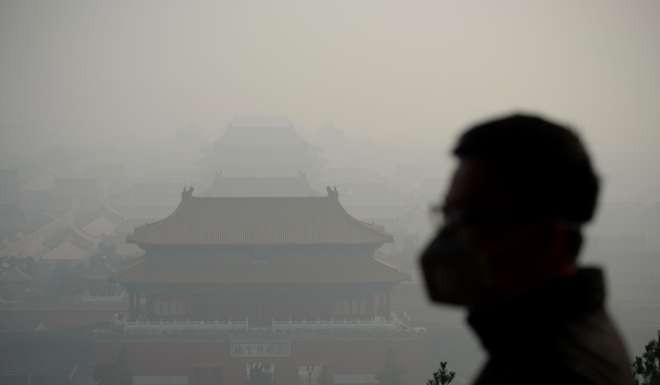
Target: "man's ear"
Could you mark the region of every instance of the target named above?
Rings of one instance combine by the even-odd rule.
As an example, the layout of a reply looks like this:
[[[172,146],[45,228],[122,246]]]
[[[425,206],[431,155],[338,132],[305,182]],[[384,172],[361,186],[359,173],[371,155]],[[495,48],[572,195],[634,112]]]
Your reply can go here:
[[[554,269],[554,265],[557,261],[563,251],[565,239],[558,221],[548,219],[536,222],[528,227],[528,233],[525,246],[527,250],[525,251],[526,257],[532,259],[537,268],[544,270],[550,269]]]
[[[559,220],[551,220],[548,221],[546,230],[548,238],[547,244],[548,248],[549,256],[558,270],[564,271],[574,265],[574,257],[572,254],[572,231],[567,227],[563,221]]]

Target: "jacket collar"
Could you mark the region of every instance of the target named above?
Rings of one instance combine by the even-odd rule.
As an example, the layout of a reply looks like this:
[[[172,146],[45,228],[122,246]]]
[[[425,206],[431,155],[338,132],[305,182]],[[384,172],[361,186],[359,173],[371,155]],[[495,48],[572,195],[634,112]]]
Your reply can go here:
[[[537,342],[544,336],[551,338],[556,329],[561,325],[603,308],[605,299],[605,288],[602,270],[595,268],[580,268],[573,275],[552,281],[523,295],[471,310],[468,316],[468,323],[476,333],[485,349],[491,352],[496,351],[516,349],[523,346]]]

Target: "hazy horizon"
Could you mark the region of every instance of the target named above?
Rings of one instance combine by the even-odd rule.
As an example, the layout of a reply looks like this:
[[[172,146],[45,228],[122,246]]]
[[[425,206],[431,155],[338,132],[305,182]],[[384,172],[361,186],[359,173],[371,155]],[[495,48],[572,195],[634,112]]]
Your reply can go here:
[[[446,160],[446,151],[459,131],[476,120],[514,110],[537,112],[575,125],[584,136],[604,173],[612,200],[651,200],[659,191],[653,166],[658,159],[660,111],[655,107],[660,97],[660,49],[654,40],[660,33],[660,5],[652,0],[625,4],[615,1],[565,2],[527,2],[507,1],[488,6],[475,2],[417,2],[404,4],[369,0],[357,2],[322,2],[282,1],[274,3],[229,2],[126,1],[106,2],[60,1],[52,4],[35,1],[2,1],[0,16],[1,83],[0,120],[3,160],[24,156],[26,144],[38,148],[72,145],[103,147],[162,145],[181,131],[213,140],[233,116],[247,114],[288,116],[304,134],[332,124],[359,142],[369,142],[375,155],[393,163],[431,159]]]
[[[390,252],[411,267],[431,228],[425,210],[441,197],[454,162],[448,153],[459,132],[477,121],[512,112],[536,113],[576,128],[591,151],[604,184],[599,214],[588,232],[585,262],[606,266],[613,293],[610,301],[633,353],[638,353],[660,313],[655,274],[659,271],[660,181],[658,174],[660,135],[660,1],[539,1],[507,0],[485,4],[481,1],[319,1],[285,0],[270,2],[233,1],[163,1],[2,0],[0,12],[0,169],[19,169],[27,190],[47,190],[55,177],[104,176],[115,167],[123,173],[117,190],[138,181],[175,183],[174,202],[184,185],[194,185],[200,194],[222,167],[207,161],[213,145],[237,116],[276,116],[286,118],[319,158],[323,172],[310,176],[312,187],[323,194],[325,185],[367,185],[355,194],[340,188],[340,201],[358,218],[371,197],[398,210],[396,221],[384,224],[396,230],[397,241]],[[462,381],[477,365],[477,343],[465,343],[467,332],[449,333],[461,345],[456,353]],[[447,315],[449,328],[458,326],[456,312],[438,311]],[[257,161],[271,161],[265,150]],[[439,347],[448,355],[453,348]]]

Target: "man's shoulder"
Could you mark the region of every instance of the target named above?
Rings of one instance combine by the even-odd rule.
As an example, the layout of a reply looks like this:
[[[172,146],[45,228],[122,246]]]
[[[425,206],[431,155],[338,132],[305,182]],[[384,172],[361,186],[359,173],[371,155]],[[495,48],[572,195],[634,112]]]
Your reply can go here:
[[[525,343],[515,344],[515,348],[492,352],[489,360],[481,372],[475,383],[480,385],[505,383],[510,384],[613,384],[630,385],[634,384],[631,369],[631,362],[619,333],[605,310],[594,312],[579,318],[553,324],[549,323],[538,329]]]
[[[631,360],[619,331],[605,309],[600,310],[567,323],[562,333],[557,340],[556,348],[559,356],[563,359],[564,365],[596,384],[633,384],[633,377],[631,367]]]
[[[515,385],[520,384],[553,385],[562,384],[585,385],[593,385],[594,383],[584,376],[568,367],[560,365],[548,365],[548,361],[544,364],[530,365],[529,360],[523,359],[516,365],[503,365],[496,359],[488,362],[479,374],[473,385],[485,385],[504,384]]]

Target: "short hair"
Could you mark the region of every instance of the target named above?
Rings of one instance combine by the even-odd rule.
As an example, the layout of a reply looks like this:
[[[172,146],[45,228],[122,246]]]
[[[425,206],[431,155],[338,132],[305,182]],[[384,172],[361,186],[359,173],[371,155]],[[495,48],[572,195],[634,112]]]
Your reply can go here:
[[[599,180],[586,149],[579,137],[571,128],[554,123],[537,116],[518,114],[514,114],[482,123],[468,129],[459,139],[453,151],[454,155],[460,160],[473,159],[482,160],[496,165],[497,177],[506,178],[507,183],[515,197],[515,206],[530,215],[547,216],[555,217],[580,226],[593,218],[596,208],[599,189]]]

